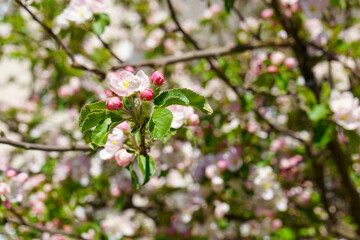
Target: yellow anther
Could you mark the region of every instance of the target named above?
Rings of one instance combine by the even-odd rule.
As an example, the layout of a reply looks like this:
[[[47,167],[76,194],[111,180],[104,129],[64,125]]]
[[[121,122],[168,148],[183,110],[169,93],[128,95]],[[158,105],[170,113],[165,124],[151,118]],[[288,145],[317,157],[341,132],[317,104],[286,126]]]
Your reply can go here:
[[[127,80],[123,82],[124,87],[127,89],[129,87],[130,81],[131,80]]]

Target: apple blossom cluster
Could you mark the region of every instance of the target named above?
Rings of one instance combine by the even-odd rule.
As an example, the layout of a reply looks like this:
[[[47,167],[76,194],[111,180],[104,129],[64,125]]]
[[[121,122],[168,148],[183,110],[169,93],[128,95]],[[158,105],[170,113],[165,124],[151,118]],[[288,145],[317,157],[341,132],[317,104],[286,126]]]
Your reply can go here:
[[[342,127],[347,130],[355,130],[357,129],[360,133],[360,110],[359,99],[353,96],[352,92],[345,92],[341,93],[337,91],[332,91],[329,103],[330,108],[333,112],[333,119],[336,123]]]
[[[79,121],[81,131],[90,134],[89,144],[94,149],[99,146],[104,146],[99,155],[101,159],[109,161],[115,159],[119,166],[126,166],[132,173],[134,187],[138,183],[144,184],[149,181],[155,170],[155,164],[153,158],[148,155],[150,144],[146,136],[149,134],[152,140],[165,139],[174,134],[175,130],[186,124],[192,126],[200,123],[200,117],[194,111],[194,107],[207,114],[211,114],[212,110],[204,97],[188,89],[172,89],[161,92],[160,86],[164,84],[164,75],[157,71],[152,74],[150,79],[141,69],[134,76],[132,67],[127,67],[127,69],[109,73],[107,76],[111,92],[107,91],[105,95],[110,96],[104,101],[85,105],[81,111]]]
[[[70,2],[61,14],[57,16],[55,20],[57,25],[61,28],[65,28],[64,29],[69,27],[71,23],[78,24],[76,25],[82,24],[91,19],[93,15],[94,14],[102,12],[105,8],[105,4],[103,0],[71,0]]]

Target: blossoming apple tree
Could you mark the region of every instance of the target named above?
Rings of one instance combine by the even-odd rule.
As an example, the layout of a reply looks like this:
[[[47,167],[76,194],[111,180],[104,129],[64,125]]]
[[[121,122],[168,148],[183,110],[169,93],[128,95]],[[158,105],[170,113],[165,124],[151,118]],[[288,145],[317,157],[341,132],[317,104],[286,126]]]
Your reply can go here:
[[[360,47],[360,2],[355,0],[256,0],[252,1],[224,0],[191,1],[187,0],[56,0],[0,0],[0,68],[1,72],[0,117],[0,239],[7,239],[244,239],[358,239],[360,235],[360,103]]]

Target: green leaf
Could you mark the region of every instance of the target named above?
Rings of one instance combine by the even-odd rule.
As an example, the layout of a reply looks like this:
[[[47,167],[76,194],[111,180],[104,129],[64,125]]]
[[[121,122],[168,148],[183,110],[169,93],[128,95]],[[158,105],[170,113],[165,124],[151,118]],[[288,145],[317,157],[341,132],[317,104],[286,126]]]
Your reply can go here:
[[[140,155],[139,158],[139,167],[142,172],[144,175],[144,180],[143,185],[145,185],[151,178],[155,172],[155,164],[154,159],[150,156],[146,156]]]
[[[146,116],[151,117],[152,114],[154,110],[155,105],[151,102],[145,101],[142,102],[142,107],[144,112]]]
[[[313,143],[316,148],[321,149],[328,143],[332,140],[332,135],[334,128],[334,126],[319,122],[314,128],[313,133],[314,131]]]
[[[155,140],[157,139],[161,139],[167,132],[170,128],[172,122],[173,116],[171,111],[167,109],[163,108],[155,108],[149,123],[149,129],[151,138]]]
[[[159,94],[161,90],[160,86],[159,88],[158,86],[154,91],[153,99],[155,99]]]
[[[97,14],[95,17],[95,22],[92,23],[92,29],[95,34],[100,35],[104,32],[106,25],[107,27],[110,23],[110,19],[108,15],[103,13],[101,14]]]
[[[225,0],[224,3],[226,11],[229,13],[235,1],[236,0]]]
[[[312,108],[311,109],[308,113],[308,115],[309,119],[315,122],[316,122],[324,118],[325,118],[329,111],[329,110],[326,106],[322,105],[317,105]]]
[[[105,25],[101,22],[96,22],[92,23],[92,28],[93,32],[97,35],[101,35],[104,31],[105,29]]]
[[[101,122],[94,130],[91,137],[93,143],[99,146],[104,146],[106,143],[109,130],[109,128],[112,122],[111,118],[107,118]]]
[[[87,115],[87,116],[81,124],[80,126],[80,130],[82,133],[87,131],[94,127],[105,118],[105,113],[104,111],[100,111],[98,112],[93,112]]]
[[[309,88],[301,86],[300,85],[297,89],[298,94],[300,99],[305,102],[305,104],[309,107],[311,107],[317,104],[317,101],[315,95]]]
[[[245,93],[244,96],[245,110],[248,111],[252,110],[254,108],[253,103],[254,99],[253,95],[249,93]]]
[[[132,185],[132,189],[135,190],[140,188],[140,186],[138,178],[136,172],[133,170],[129,171],[131,172]]]
[[[330,4],[333,6],[337,6],[341,8],[341,9],[345,9],[346,8],[346,4],[345,0],[330,0]]]
[[[156,105],[163,108],[172,105],[176,105],[191,106],[196,108],[204,113],[209,114],[209,115],[213,113],[213,110],[204,97],[188,89],[174,89],[172,90],[162,92],[158,97],[157,96],[154,100],[155,105]]]
[[[320,102],[325,103],[327,102],[330,97],[331,90],[327,82],[323,82],[322,85],[320,96]]]
[[[81,109],[79,119],[79,126],[81,126],[83,122],[87,116],[87,115],[91,113],[91,112],[100,111],[106,110],[106,105],[105,101],[100,101],[95,103],[86,105]]]

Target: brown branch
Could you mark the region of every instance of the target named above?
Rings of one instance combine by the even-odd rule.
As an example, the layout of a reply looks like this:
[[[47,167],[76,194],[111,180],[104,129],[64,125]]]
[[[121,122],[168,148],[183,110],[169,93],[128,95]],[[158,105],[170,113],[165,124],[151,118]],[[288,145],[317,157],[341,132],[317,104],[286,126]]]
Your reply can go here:
[[[102,79],[106,77],[106,73],[98,69],[94,69],[88,68],[87,67],[76,62],[74,54],[72,52],[62,41],[51,29],[49,26],[48,26],[37,17],[34,13],[30,11],[28,7],[19,0],[15,0],[16,3],[21,7],[26,10],[37,23],[39,23],[46,32],[62,47],[71,60],[72,62],[71,67],[87,71],[92,72],[100,76]]]
[[[348,169],[349,160],[347,156],[343,152],[338,142],[334,140],[328,144],[328,148],[332,155],[332,157],[336,164],[338,170],[340,174],[343,187],[343,190],[347,196],[347,200],[350,204],[350,210],[353,217],[358,226],[357,232],[359,233],[360,225],[360,197],[354,184],[350,176],[349,167]]]
[[[360,79],[360,72],[359,72],[355,69],[350,66],[341,60],[340,57],[341,55],[331,51],[329,51],[322,47],[312,42],[307,42],[309,45],[319,50],[324,54],[326,55],[329,60],[337,61],[339,62],[346,68],[355,76]]]
[[[320,93],[318,87],[316,84],[310,63],[310,58],[307,52],[307,43],[300,38],[298,34],[298,30],[290,19],[285,16],[280,0],[272,0],[271,4],[281,23],[289,36],[293,38],[295,43],[293,46],[293,49],[298,60],[300,69],[306,81],[307,85],[314,93],[319,102]],[[334,139],[326,146],[331,153],[332,157],[336,164],[338,170],[341,177],[343,190],[346,195],[347,199],[350,203],[350,213],[353,217],[354,221],[358,226],[357,232],[360,233],[360,197],[354,184],[350,177],[350,173],[348,167],[349,161],[350,163],[349,157],[344,154],[342,150],[340,145],[336,139]],[[328,52],[328,58],[333,58],[337,55],[329,54]],[[327,53],[324,50],[325,55]],[[312,46],[315,44],[311,44]]]
[[[150,66],[153,67],[172,64],[180,62],[185,62],[203,58],[212,58],[229,55],[255,49],[270,47],[288,47],[292,46],[290,42],[284,42],[280,43],[274,42],[270,42],[266,43],[246,44],[240,44],[236,46],[232,47],[222,47],[210,49],[198,50],[188,52],[178,56],[167,56],[148,60],[131,63],[122,64],[117,66],[113,66],[111,70],[116,70],[127,66],[138,67]]]
[[[5,138],[0,138],[0,144],[5,144],[10,145],[16,147],[23,148],[27,150],[32,150],[51,151],[63,152],[68,151],[91,151],[92,149],[88,146],[82,145],[84,146],[79,145],[69,146],[55,146],[39,144],[31,143],[16,141]]]
[[[103,45],[109,52],[109,53],[121,63],[123,63],[123,61],[114,53],[109,45],[109,44],[106,43],[100,36],[100,35],[95,34],[99,40]]]
[[[196,50],[201,50],[200,46],[197,43],[182,27],[178,19],[175,11],[171,2],[171,0],[167,0],[167,3],[172,17],[179,30],[184,36],[193,46]],[[220,78],[232,89],[239,99],[241,99],[241,94],[237,91],[236,87],[232,85],[230,81],[227,77],[220,69],[216,67],[214,63],[216,60],[212,58],[208,57],[206,58],[211,68],[218,76]]]
[[[294,52],[299,64],[299,67],[304,78],[307,86],[313,91],[318,99],[319,95],[319,89],[316,83],[314,75],[312,71],[310,59],[309,55],[307,51],[307,47],[304,43],[300,38],[298,34],[298,27],[288,18],[286,16],[280,0],[272,0],[271,5],[278,17],[282,25],[287,33],[289,37],[293,38],[294,42],[292,46]]]
[[[86,240],[82,237],[74,233],[68,232],[61,230],[55,230],[42,227],[40,227],[31,223],[17,212],[13,209],[8,210],[15,215],[18,220],[18,221],[7,218],[7,221],[10,222],[29,227],[40,232],[46,232],[52,234],[50,235],[59,234],[65,236],[66,236],[83,240]]]

